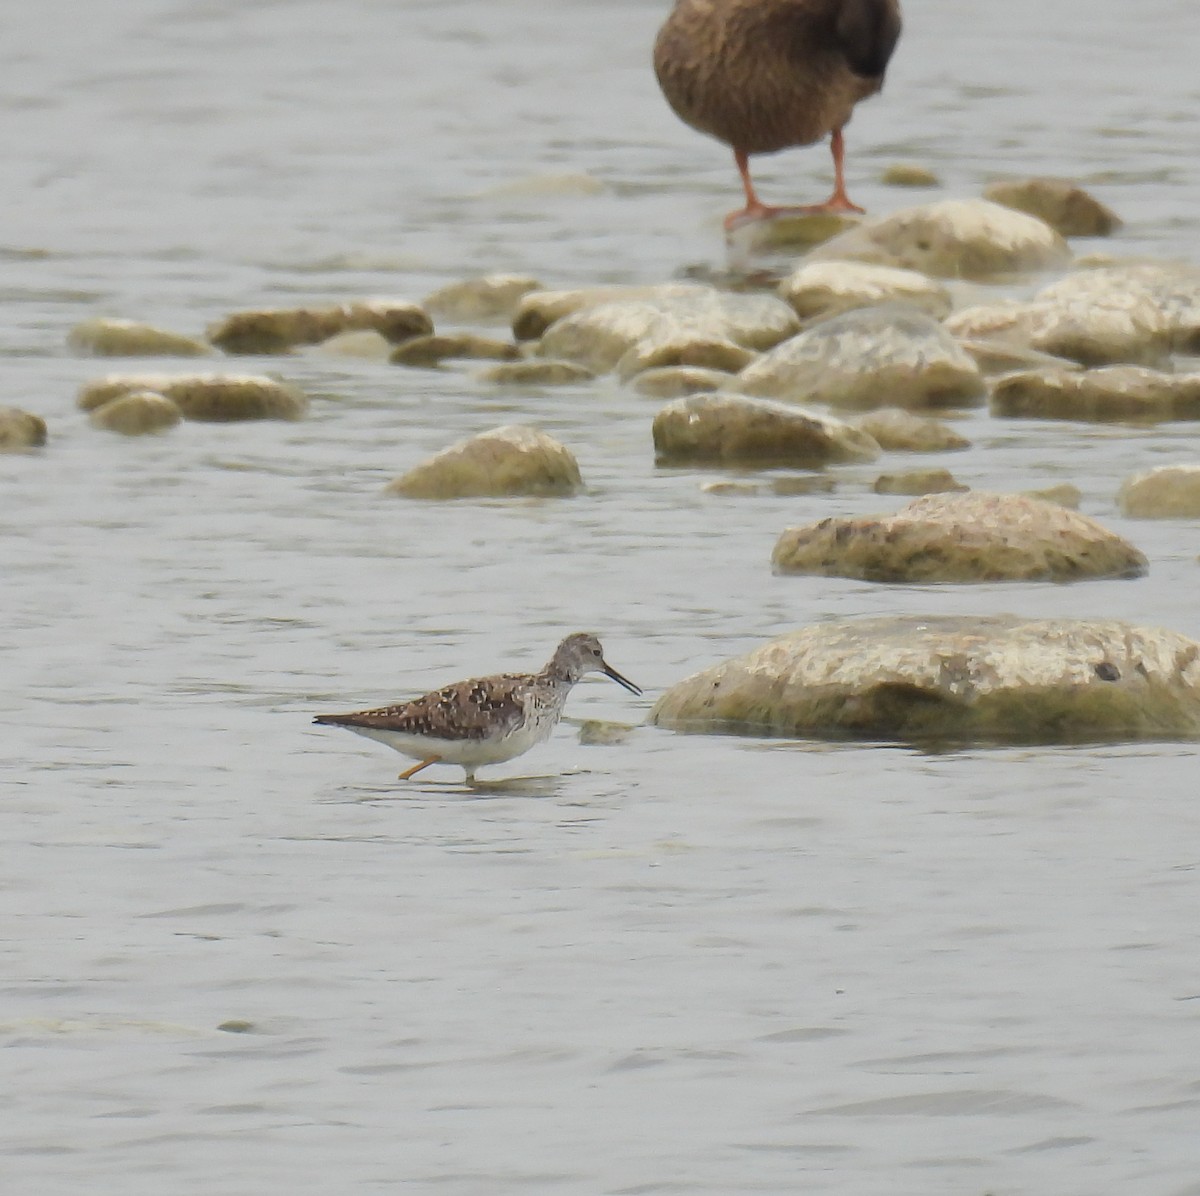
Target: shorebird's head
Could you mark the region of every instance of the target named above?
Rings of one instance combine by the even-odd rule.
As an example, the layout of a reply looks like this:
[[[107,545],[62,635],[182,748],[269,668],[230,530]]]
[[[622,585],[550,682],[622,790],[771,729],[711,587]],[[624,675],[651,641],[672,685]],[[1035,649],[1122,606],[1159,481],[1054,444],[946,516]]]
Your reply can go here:
[[[600,671],[635,695],[640,695],[642,690],[606,663],[602,647],[597,637],[590,633],[575,633],[565,638],[558,646],[550,663],[549,670],[572,684],[578,681],[589,672]]]

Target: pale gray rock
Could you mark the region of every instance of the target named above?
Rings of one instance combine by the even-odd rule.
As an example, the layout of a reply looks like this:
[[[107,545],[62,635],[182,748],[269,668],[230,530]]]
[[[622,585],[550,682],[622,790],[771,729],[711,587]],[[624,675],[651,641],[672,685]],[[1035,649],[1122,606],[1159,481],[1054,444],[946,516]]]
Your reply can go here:
[[[728,385],[733,380],[733,374],[725,371],[691,366],[668,366],[646,370],[638,374],[632,381],[633,390],[652,398],[672,399],[694,394],[714,392]]]
[[[1063,742],[1200,737],[1200,644],[1173,632],[1110,620],[970,616],[890,617],[817,624],[767,642],[751,652],[692,675],[667,689],[650,713],[650,723],[678,731],[843,738],[849,736],[906,741]]]
[[[808,254],[808,261],[851,259],[912,270],[936,278],[985,280],[1062,268],[1070,261],[1071,252],[1064,239],[1048,225],[1034,217],[982,199],[944,200],[903,210],[865,223],[830,240]]]
[[[892,301],[906,303],[937,319],[946,318],[952,307],[951,295],[943,285],[915,271],[857,261],[815,261],[801,263],[791,275],[780,283],[777,292],[793,309],[803,321],[824,317],[859,308],[875,306]]]
[[[936,452],[962,450],[970,447],[970,441],[944,422],[932,418],[919,416],[899,408],[882,408],[855,419],[855,426],[872,436],[884,451]]]
[[[494,273],[445,285],[426,297],[421,306],[434,317],[456,323],[470,323],[510,320],[524,296],[540,289],[540,282],[531,276],[516,274]]]
[[[136,436],[161,431],[174,426],[182,420],[183,414],[178,404],[165,396],[153,391],[142,390],[128,392],[112,399],[91,410],[89,418],[92,425],[128,436]]]
[[[926,408],[969,406],[981,401],[986,391],[983,376],[974,361],[935,319],[904,305],[893,304],[847,312],[815,324],[766,353],[740,373],[731,386],[743,393],[802,403],[818,402],[849,408],[893,407]]]
[[[1103,421],[1110,420],[1151,420],[1200,419],[1200,372],[1174,374],[1138,366],[1111,366],[1082,371],[1051,369],[1023,371],[1002,376],[994,381],[990,403],[991,414],[1002,417]]]
[[[1096,577],[1119,578],[1139,577],[1147,571],[1147,559],[1139,550],[1095,521],[1058,504],[1023,495],[975,491],[961,494],[934,494],[919,498],[892,515],[830,518],[784,531],[777,542],[771,559],[776,572],[828,575],[891,583],[967,583],[1005,581],[1073,581]]]

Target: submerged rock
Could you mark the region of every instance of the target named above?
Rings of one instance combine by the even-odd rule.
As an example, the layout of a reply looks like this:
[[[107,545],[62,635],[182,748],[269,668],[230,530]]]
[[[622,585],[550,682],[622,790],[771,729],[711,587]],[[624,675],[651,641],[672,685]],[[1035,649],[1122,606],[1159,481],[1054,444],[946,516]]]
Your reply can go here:
[[[518,425],[508,425],[490,430],[455,444],[415,467],[387,486],[387,493],[416,499],[448,499],[472,497],[544,496],[565,496],[577,493],[583,486],[577,462],[571,452],[558,442],[535,428]]]
[[[76,402],[82,410],[90,411],[120,396],[139,391],[150,391],[166,397],[177,405],[186,419],[208,422],[223,422],[264,419],[296,420],[302,418],[308,411],[308,400],[297,388],[265,376],[205,374],[177,375],[111,375],[83,386]]]
[[[906,303],[937,319],[946,318],[952,307],[950,294],[944,286],[915,271],[857,261],[817,261],[803,263],[778,286],[778,293],[803,320],[835,315],[845,311],[892,302]]]
[[[867,223],[833,238],[810,253],[809,261],[849,259],[908,269],[937,278],[960,278],[981,281],[1009,275],[1039,272],[1064,267],[1071,259],[1071,251],[1061,236],[1040,219],[982,199],[945,200],[906,209]]]
[[[1081,187],[1068,180],[1052,178],[1028,178],[1020,180],[1004,180],[991,183],[983,190],[985,199],[1037,217],[1065,237],[1108,236],[1123,224],[1114,212]]]
[[[924,469],[907,471],[880,475],[873,484],[874,493],[911,496],[936,493],[965,492],[970,488],[958,482],[949,471],[942,469]]]
[[[1161,466],[1134,476],[1123,482],[1117,496],[1118,507],[1124,516],[1136,518],[1200,518],[1200,464],[1178,464]]]
[[[798,331],[800,322],[787,304],[772,296],[724,293],[707,286],[691,285],[669,291],[664,287],[659,297],[614,300],[586,307],[555,321],[542,336],[537,349],[538,355],[575,361],[600,374],[620,367],[625,378],[639,370],[676,364],[725,369],[742,367],[753,353],[771,347]]]
[[[886,185],[900,187],[932,187],[940,185],[940,179],[932,170],[918,164],[900,163],[892,163],[880,173],[880,182]]]
[[[779,403],[726,394],[683,397],[663,408],[652,423],[657,464],[697,464],[815,467],[836,462],[875,460],[880,448],[869,435],[835,419]]]
[[[434,331],[428,313],[414,303],[400,300],[373,299],[353,303],[314,308],[265,308],[232,313],[208,330],[208,337],[213,344],[230,354],[281,354],[299,345],[317,344],[345,331],[373,329],[393,344]]]
[[[694,394],[711,393],[731,383],[734,375],[726,371],[692,366],[667,366],[647,370],[637,375],[632,384],[635,391],[646,396],[662,399],[672,399]]]
[[[129,391],[90,410],[90,420],[95,426],[129,436],[139,435],[161,431],[178,424],[183,419],[183,413],[176,403],[162,394],[147,390]]]
[[[68,347],[76,352],[100,356],[204,356],[212,354],[212,347],[201,340],[131,320],[110,318],[93,318],[81,322],[72,328],[67,337]]]
[[[682,680],[664,693],[651,712],[650,723],[680,731],[831,737],[859,736],[907,741],[990,741],[1034,743],[1194,737],[1200,734],[1200,644],[1170,631],[1139,627],[1113,620],[1063,620],[976,615],[955,617],[893,617],[818,624],[775,639],[746,654]]]
[[[1200,418],[1200,373],[1173,374],[1136,366],[1113,366],[1083,371],[1056,369],[1031,370],[1010,374],[995,380],[989,406],[994,415],[1004,417],[1102,421],[1107,420],[1167,420]]]
[[[891,304],[879,307],[859,309],[823,320],[766,353],[739,374],[732,386],[744,393],[803,403],[820,402],[843,407],[861,408],[892,406],[911,408],[973,405],[982,399],[986,388],[979,367],[935,319],[904,305]]]
[[[970,441],[942,421],[917,415],[899,408],[882,408],[859,417],[855,422],[856,426],[874,438],[881,448],[887,451],[933,452],[962,450],[970,447]]]
[[[462,333],[420,335],[409,339],[398,345],[389,355],[389,361],[394,364],[424,367],[435,367],[445,360],[460,359],[473,359],[511,361],[518,357],[519,351],[514,343],[466,332]]]
[[[502,363],[479,371],[476,376],[483,381],[504,385],[525,386],[558,386],[586,381],[596,377],[591,370],[572,362],[547,359],[529,359]]]
[[[775,545],[772,560],[776,572],[828,575],[891,583],[968,583],[1002,581],[1074,581],[1089,578],[1135,578],[1146,573],[1147,559],[1139,550],[1092,519],[1054,503],[1022,495],[972,492],[921,497],[892,515],[830,518],[784,531]]]
[[[0,452],[19,451],[44,446],[47,438],[47,426],[41,417],[17,408],[0,407]]]
[[[450,284],[435,291],[425,298],[422,305],[425,310],[434,316],[453,322],[464,323],[510,320],[518,305],[524,296],[540,289],[538,280],[530,276],[514,274],[495,273]]]

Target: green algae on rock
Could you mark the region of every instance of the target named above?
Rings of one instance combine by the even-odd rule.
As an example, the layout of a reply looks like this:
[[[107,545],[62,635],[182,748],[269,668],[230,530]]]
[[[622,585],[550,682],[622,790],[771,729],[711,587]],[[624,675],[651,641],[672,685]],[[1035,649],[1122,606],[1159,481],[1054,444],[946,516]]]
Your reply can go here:
[[[152,390],[133,390],[110,399],[90,411],[90,421],[95,426],[129,436],[140,435],[162,431],[179,423],[184,418],[180,406],[169,398]]]
[[[263,375],[226,375],[212,373],[183,375],[110,375],[86,385],[80,391],[77,404],[83,411],[90,411],[120,396],[137,391],[151,391],[170,399],[179,407],[185,419],[206,422],[228,422],[265,419],[296,420],[307,414],[308,400],[298,388]]]
[[[1146,574],[1148,560],[1139,550],[1092,519],[1054,503],[1023,495],[976,491],[959,494],[934,494],[919,498],[891,515],[830,518],[784,531],[775,545],[772,561],[775,572],[846,577],[884,583],[976,583],[1002,581],[1075,581],[1093,578],[1134,578]]]
[[[444,499],[521,496],[549,497],[574,495],[583,487],[577,461],[567,448],[538,429],[520,425],[508,425],[493,429],[457,443],[428,459],[388,485],[385,492],[396,496],[419,499]]]
[[[47,439],[47,425],[41,417],[17,408],[7,407],[0,407],[0,452],[16,452],[44,446]]]
[[[727,466],[765,466],[818,467],[829,463],[873,461],[879,456],[879,447],[868,434],[831,417],[784,404],[732,394],[698,395],[679,399],[660,410],[653,423],[653,435],[658,465],[711,464]]]
[[[1200,736],[1200,644],[1175,633],[1112,620],[1038,619],[976,616],[891,617],[823,623],[779,637],[746,654],[688,677],[666,690],[648,718],[652,724],[679,731],[836,738],[867,737],[912,742],[1096,742]]]
[[[207,356],[213,353],[212,346],[198,339],[132,320],[98,317],[85,320],[75,325],[68,334],[67,345],[73,352],[98,356],[169,356],[186,357]]]
[[[758,358],[738,375],[731,386],[739,392],[801,403],[820,402],[835,406],[861,409],[876,407],[933,408],[977,405],[983,398],[987,387],[976,363],[934,318],[903,304],[887,304],[845,312],[814,324]]]

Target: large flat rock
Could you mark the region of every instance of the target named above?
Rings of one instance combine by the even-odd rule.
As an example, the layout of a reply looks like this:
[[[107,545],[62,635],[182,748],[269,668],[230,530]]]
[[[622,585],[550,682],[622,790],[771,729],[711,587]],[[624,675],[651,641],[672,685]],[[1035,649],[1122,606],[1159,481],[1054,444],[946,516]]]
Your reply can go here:
[[[650,722],[676,731],[789,735],[834,738],[853,736],[909,741],[1065,742],[1198,737],[1200,733],[1200,644],[1176,633],[1110,620],[1057,620],[1000,616],[890,617],[819,624],[779,637],[744,655],[692,675],[666,690],[651,712]]]

